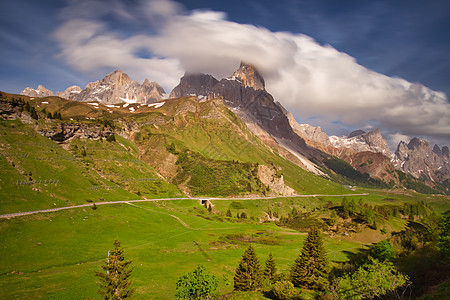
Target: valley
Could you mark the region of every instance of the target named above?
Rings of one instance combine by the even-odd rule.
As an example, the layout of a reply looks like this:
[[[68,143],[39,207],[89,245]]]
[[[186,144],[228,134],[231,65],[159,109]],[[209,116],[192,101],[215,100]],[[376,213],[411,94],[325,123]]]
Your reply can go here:
[[[286,280],[312,226],[321,229],[326,254],[334,280],[353,263],[353,259],[377,243],[387,240],[395,247],[397,268],[411,277],[415,284],[411,292],[417,298],[426,293],[432,293],[438,284],[446,288],[448,272],[435,247],[439,234],[438,223],[450,208],[448,188],[435,177],[418,178],[394,168],[389,159],[381,153],[387,147],[378,131],[366,135],[367,144],[358,143],[362,151],[332,148],[297,134],[283,110],[264,89],[264,79],[249,66],[243,64],[230,80],[217,81],[203,75],[197,87],[185,76],[169,98],[161,93],[156,96],[157,85],[150,89],[153,100],[137,101],[137,96],[150,82],[140,85],[116,71],[85,89],[73,89],[81,100],[65,99],[48,93],[44,96],[1,93],[0,146],[0,238],[0,293],[4,298],[34,299],[69,299],[96,298],[98,287],[95,273],[105,261],[115,239],[120,240],[127,259],[132,260],[132,279],[136,299],[174,299],[177,280],[200,264],[218,278],[218,287],[212,296],[218,299],[269,299],[272,286],[268,284],[252,291],[237,291],[232,282],[241,256],[250,244],[254,247],[262,265],[271,252],[276,263],[281,282]],[[427,258],[428,266],[420,269],[425,274],[439,274],[434,281],[423,280],[403,262],[415,255]],[[95,91],[112,83],[118,85],[109,101],[91,98],[86,90]],[[295,288],[302,300],[325,296],[323,291]],[[126,84],[125,94],[133,88],[139,91],[134,100],[121,94],[120,86]],[[387,176],[374,176],[372,165],[383,166],[378,172]],[[358,168],[347,162],[347,157],[358,164]]]

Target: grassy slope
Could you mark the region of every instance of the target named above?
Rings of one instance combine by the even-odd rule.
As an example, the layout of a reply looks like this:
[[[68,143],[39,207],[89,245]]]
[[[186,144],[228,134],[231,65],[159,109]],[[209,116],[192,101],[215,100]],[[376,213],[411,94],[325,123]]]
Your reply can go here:
[[[86,203],[86,199],[92,199],[96,201],[100,198],[110,201],[132,199],[136,200],[137,196],[122,189],[101,190],[95,191],[88,189],[94,186],[105,186],[112,185],[112,183],[100,177],[95,171],[81,163],[78,159],[55,143],[34,131],[31,125],[24,125],[17,121],[0,121],[0,142],[2,146],[0,160],[2,172],[0,194],[0,213],[8,213],[58,207]],[[32,180],[42,182],[29,185],[16,184],[22,182]],[[57,184],[48,182],[51,180],[58,180]],[[47,180],[46,184],[43,180]]]
[[[145,124],[139,133],[135,135],[136,143],[151,157],[147,160],[152,164],[158,164],[164,157],[165,147],[173,143],[180,149],[186,148],[199,153],[208,158],[227,161],[236,160],[240,162],[250,162],[268,165],[273,164],[280,167],[286,183],[299,193],[304,194],[320,193],[339,194],[344,192],[344,188],[340,185],[314,175],[304,170],[292,163],[282,158],[253,135],[241,120],[218,101],[209,101],[200,103],[191,98],[168,100],[165,105],[149,114],[133,116],[137,123]],[[352,193],[348,189],[345,193]]]

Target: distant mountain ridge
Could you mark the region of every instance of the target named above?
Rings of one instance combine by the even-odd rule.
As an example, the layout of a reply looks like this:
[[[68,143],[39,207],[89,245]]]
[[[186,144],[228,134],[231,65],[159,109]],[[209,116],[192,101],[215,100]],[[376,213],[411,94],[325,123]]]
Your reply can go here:
[[[442,149],[436,144],[432,149],[427,141],[414,138],[407,144],[406,142],[400,142],[395,153],[391,152],[386,141],[382,136],[378,128],[368,132],[361,130],[355,130],[346,137],[328,136],[326,133],[322,132],[320,127],[315,127],[308,124],[298,124],[290,113],[286,113],[290,122],[296,133],[305,139],[310,146],[317,148],[325,152],[343,159],[349,163],[357,170],[363,173],[367,173],[374,177],[378,177],[386,182],[396,178],[392,176],[392,166],[396,169],[410,174],[416,178],[420,178],[426,181],[437,182],[445,182],[450,180],[450,170],[449,149],[446,145]],[[384,157],[379,156],[374,154],[382,154]],[[370,164],[367,162],[377,162]]]
[[[416,138],[412,138],[408,144],[405,142],[400,142],[395,152],[392,160],[395,166],[405,172],[413,175],[414,177],[419,178],[423,177],[428,178],[433,181],[444,182],[450,180],[450,164],[449,149],[446,145],[442,149],[436,145],[432,148],[427,141]]]
[[[218,98],[230,109],[263,141],[279,150],[281,155],[297,161],[305,168],[320,175],[324,175],[315,164],[320,166],[329,154],[340,158],[347,162],[356,170],[387,182],[398,182],[399,178],[393,170],[400,170],[429,182],[450,182],[449,148],[445,147],[441,148],[436,145],[432,149],[428,142],[414,138],[409,143],[401,142],[393,154],[378,128],[370,131],[355,130],[346,137],[329,136],[318,127],[297,123],[292,115],[266,91],[264,79],[254,66],[242,62],[239,67],[231,76],[219,80],[208,74],[186,73],[180,80],[179,84],[171,91],[169,98],[178,98],[188,96],[196,96],[200,102]],[[151,104],[167,98],[165,91],[159,84],[146,79],[140,84],[121,71],[117,70],[106,75],[103,79],[88,83],[84,89],[78,86],[71,86],[63,92],[57,92],[56,96],[71,100],[87,102],[98,102],[109,105],[122,103]],[[40,85],[37,89],[25,88],[21,94],[33,97],[44,97],[53,96],[53,92]]]
[[[133,103],[150,104],[162,100],[165,96],[165,91],[157,82],[151,82],[146,78],[141,86],[136,80],[131,80],[127,74],[117,70],[106,75],[103,79],[88,83],[84,89],[78,86],[72,86],[68,88],[63,92],[57,92],[56,95],[70,100],[81,101],[97,101],[104,104]],[[26,88],[20,94],[32,97],[37,97],[54,96],[52,92],[39,85],[38,89]]]

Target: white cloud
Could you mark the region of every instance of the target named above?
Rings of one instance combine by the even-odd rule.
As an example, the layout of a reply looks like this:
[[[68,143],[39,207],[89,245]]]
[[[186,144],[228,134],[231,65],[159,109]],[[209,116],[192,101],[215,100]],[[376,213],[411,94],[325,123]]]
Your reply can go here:
[[[369,70],[358,64],[354,58],[331,47],[320,45],[308,36],[286,32],[272,32],[264,28],[227,21],[224,13],[207,11],[182,12],[181,7],[172,1],[159,0],[140,3],[140,11],[150,20],[163,20],[159,29],[153,34],[124,37],[114,32],[107,24],[91,16],[87,19],[69,18],[54,35],[62,48],[61,55],[75,69],[87,72],[101,68],[119,68],[142,80],[146,77],[160,82],[168,91],[177,84],[184,71],[195,71],[213,74],[218,78],[231,75],[242,60],[254,64],[265,77],[267,90],[300,120],[313,117],[323,119],[324,123],[337,122],[349,127],[358,128],[370,124],[393,136],[397,134],[429,136],[438,139],[450,140],[450,106],[445,94],[433,91],[419,84],[414,84],[399,78],[392,78]],[[146,60],[136,55],[139,49],[146,49],[155,56]],[[116,4],[116,10],[124,14],[124,7]]]

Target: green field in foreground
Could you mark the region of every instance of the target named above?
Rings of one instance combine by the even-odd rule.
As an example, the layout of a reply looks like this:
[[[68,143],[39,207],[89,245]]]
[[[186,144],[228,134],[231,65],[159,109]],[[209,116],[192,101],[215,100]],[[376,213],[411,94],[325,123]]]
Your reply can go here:
[[[2,245],[0,249],[0,293],[6,298],[33,299],[37,298],[56,299],[77,299],[89,297],[98,298],[95,271],[100,269],[102,262],[116,237],[122,242],[127,259],[133,260],[134,270],[132,274],[137,295],[142,299],[172,299],[175,292],[175,283],[179,276],[193,269],[200,263],[220,278],[220,294],[231,293],[234,270],[244,250],[248,244],[236,237],[240,234],[253,237],[256,250],[263,264],[269,252],[273,252],[279,271],[287,272],[299,252],[305,235],[290,229],[278,227],[272,223],[238,222],[208,220],[206,210],[193,200],[187,200],[170,203],[160,201],[156,203],[118,204],[100,206],[96,211],[89,208],[64,211],[46,214],[40,214],[0,221],[0,235],[2,239]],[[361,245],[353,242],[327,239],[326,244],[330,259],[345,260],[345,255],[339,249],[355,249]]]

